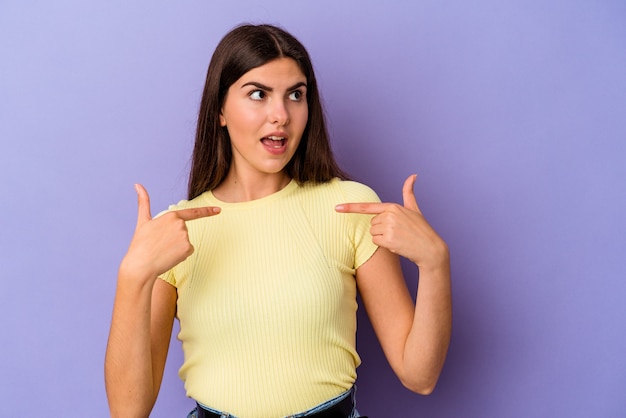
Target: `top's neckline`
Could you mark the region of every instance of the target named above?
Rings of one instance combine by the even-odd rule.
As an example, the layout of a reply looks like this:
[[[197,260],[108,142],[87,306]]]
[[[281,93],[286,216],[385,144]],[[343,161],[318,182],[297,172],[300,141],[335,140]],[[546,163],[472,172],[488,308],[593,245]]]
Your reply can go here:
[[[263,204],[273,201],[282,197],[290,193],[298,187],[298,183],[292,178],[289,183],[279,191],[273,193],[258,199],[248,201],[236,202],[226,202],[221,200],[214,195],[212,191],[206,192],[207,197],[211,200],[215,202],[217,206],[224,207],[236,208],[241,208]]]

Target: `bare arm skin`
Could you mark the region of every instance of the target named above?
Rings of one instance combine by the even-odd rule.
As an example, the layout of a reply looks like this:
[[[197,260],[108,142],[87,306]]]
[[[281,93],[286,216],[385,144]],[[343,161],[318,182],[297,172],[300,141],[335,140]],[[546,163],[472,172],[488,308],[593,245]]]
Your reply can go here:
[[[175,315],[177,294],[175,288],[157,277],[185,259],[194,252],[189,240],[185,222],[219,213],[219,209],[211,207],[188,209],[168,213],[152,220],[148,193],[142,186],[137,185],[138,201],[138,215],[137,226],[128,251],[120,265],[112,320],[105,360],[105,382],[111,417],[148,417],[155,403],[161,383]]]
[[[415,176],[410,176],[405,182],[403,189],[404,205],[389,203],[349,203],[340,205],[335,209],[339,212],[377,214],[372,220],[371,233],[375,244],[380,247],[371,258],[356,271],[357,284],[369,317],[386,356],[392,368],[405,387],[419,394],[429,394],[433,391],[443,367],[450,339],[452,315],[449,252],[446,244],[428,224],[419,209],[413,193]],[[415,306],[407,288],[400,266],[398,255],[408,258],[419,267],[420,276]]]

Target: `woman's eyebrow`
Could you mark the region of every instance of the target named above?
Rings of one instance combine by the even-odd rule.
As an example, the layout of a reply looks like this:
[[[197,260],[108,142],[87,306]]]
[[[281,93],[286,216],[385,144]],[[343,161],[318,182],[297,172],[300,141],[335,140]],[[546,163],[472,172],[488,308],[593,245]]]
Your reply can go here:
[[[264,84],[253,81],[252,81],[244,84],[243,84],[241,88],[243,88],[249,86],[253,86],[266,91],[270,92],[274,90],[273,88],[265,85]],[[287,88],[287,91],[291,91],[303,86],[307,88],[307,84],[304,82],[298,82],[292,86]]]

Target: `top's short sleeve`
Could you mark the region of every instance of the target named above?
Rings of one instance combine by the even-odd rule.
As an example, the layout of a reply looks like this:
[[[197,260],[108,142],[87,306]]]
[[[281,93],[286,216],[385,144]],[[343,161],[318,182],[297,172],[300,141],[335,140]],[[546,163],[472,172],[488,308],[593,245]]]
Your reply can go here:
[[[355,249],[355,260],[354,268],[357,269],[371,257],[377,249],[377,245],[373,243],[370,231],[372,215],[366,214],[347,214],[353,227],[352,241]],[[380,199],[376,193],[369,187],[360,183],[351,181],[344,181],[340,183],[345,197],[345,203],[364,203],[366,202],[379,203]]]
[[[160,275],[159,274],[159,279],[161,279],[173,286],[177,288],[177,283],[175,273],[175,267],[171,269]],[[182,201],[177,205],[170,205],[168,209],[161,212],[157,214],[154,218],[159,217],[171,211],[176,210],[181,208],[179,207],[183,205],[188,201]]]

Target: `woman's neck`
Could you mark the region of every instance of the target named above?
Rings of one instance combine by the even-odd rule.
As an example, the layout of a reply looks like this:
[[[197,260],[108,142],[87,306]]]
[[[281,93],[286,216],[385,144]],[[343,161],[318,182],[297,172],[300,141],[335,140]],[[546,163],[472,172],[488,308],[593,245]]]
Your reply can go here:
[[[291,179],[284,171],[277,173],[258,174],[250,175],[252,174],[244,175],[231,168],[230,171],[222,183],[212,191],[213,195],[218,199],[225,202],[234,203],[256,200],[273,194],[281,190],[289,184]]]

